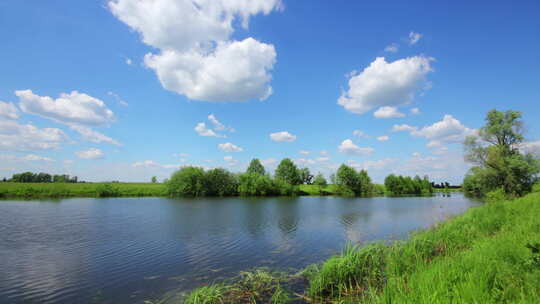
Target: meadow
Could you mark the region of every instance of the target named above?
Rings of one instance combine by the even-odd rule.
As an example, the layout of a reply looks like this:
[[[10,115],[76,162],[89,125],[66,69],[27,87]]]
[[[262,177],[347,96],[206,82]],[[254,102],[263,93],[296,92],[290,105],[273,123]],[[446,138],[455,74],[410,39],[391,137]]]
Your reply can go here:
[[[243,273],[237,281],[206,286],[193,291],[183,302],[188,304],[239,303],[294,303],[298,302],[319,303],[538,303],[540,299],[540,204],[540,188],[537,184],[534,192],[519,199],[489,203],[471,209],[463,214],[447,220],[430,229],[414,233],[408,240],[390,243],[374,243],[361,246],[348,245],[340,255],[333,256],[319,265],[313,265],[300,272],[287,277],[260,270],[250,273]]]
[[[164,184],[152,183],[59,183],[28,183],[0,182],[0,198],[20,198],[25,199],[48,198],[86,197],[132,197],[155,196],[166,196],[166,189]]]

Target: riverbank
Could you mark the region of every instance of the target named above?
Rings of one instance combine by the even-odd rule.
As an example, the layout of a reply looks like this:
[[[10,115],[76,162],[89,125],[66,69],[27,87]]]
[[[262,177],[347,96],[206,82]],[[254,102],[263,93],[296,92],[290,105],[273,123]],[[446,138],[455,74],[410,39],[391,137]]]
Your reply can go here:
[[[0,182],[0,198],[28,199],[45,198],[61,198],[84,197],[142,197],[155,196],[157,197],[166,195],[166,188],[164,184],[152,183],[24,183]]]
[[[297,274],[285,277],[267,272],[244,273],[237,281],[202,287],[192,292],[183,302],[188,304],[237,303],[267,302],[276,303],[291,303],[295,301],[311,303],[469,303],[540,303],[540,203],[540,191],[519,199],[486,204],[470,210],[459,216],[450,219],[430,229],[413,234],[408,241],[385,244],[381,243],[360,247],[349,246],[341,255],[332,257],[319,265],[314,265]]]

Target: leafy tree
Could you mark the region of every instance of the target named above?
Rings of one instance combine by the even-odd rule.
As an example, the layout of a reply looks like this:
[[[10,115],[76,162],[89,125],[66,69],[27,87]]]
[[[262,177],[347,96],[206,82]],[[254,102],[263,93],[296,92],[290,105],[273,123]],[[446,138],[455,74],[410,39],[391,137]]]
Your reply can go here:
[[[274,182],[269,175],[261,175],[257,173],[245,173],[241,174],[239,178],[238,193],[243,196],[264,196],[277,195],[279,192]]]
[[[486,123],[479,131],[478,136],[469,136],[465,142],[465,159],[476,165],[468,171],[463,183],[464,190],[469,194],[482,196],[501,187],[506,195],[515,196],[520,196],[528,193],[537,179],[537,175],[540,171],[540,164],[537,158],[528,153],[522,153],[519,149],[524,140],[523,125],[520,112],[509,110],[504,112],[495,110],[491,110],[486,117]]]
[[[301,177],[299,171],[297,167],[289,158],[286,158],[281,161],[276,170],[275,175],[276,179],[281,180],[291,185],[297,185],[301,183]]]
[[[387,192],[391,195],[429,195],[433,193],[432,186],[433,183],[430,183],[428,178],[426,175],[423,179],[416,175],[414,178],[409,177],[397,176],[393,174],[389,174],[385,179],[385,188]]]
[[[320,173],[318,173],[314,180],[313,184],[317,185],[318,186],[323,187],[327,185],[327,182],[323,175]]]
[[[369,195],[372,193],[373,187],[371,180],[366,171],[362,169],[359,173],[355,169],[344,164],[339,167],[335,177],[335,182],[338,187],[338,192],[344,195],[353,195],[358,196],[365,195]]]
[[[157,183],[157,178],[158,177],[154,176],[151,178],[151,182],[153,183]]]
[[[205,195],[210,196],[229,196],[236,195],[237,193],[238,184],[237,177],[233,174],[226,170],[221,168],[216,168],[205,172],[205,178],[204,182],[205,190]]]
[[[259,160],[259,159],[256,158],[252,160],[251,161],[247,169],[246,173],[253,173],[261,175],[265,175],[265,169],[264,167]]]
[[[308,184],[308,185],[313,183],[313,179],[314,177],[310,172],[309,168],[301,168],[303,169],[299,169],[299,173],[301,182],[301,184]]]
[[[171,196],[175,196],[179,197],[181,196],[196,197],[205,195],[205,174],[204,169],[197,167],[185,167],[178,170],[174,173],[166,184],[168,193]]]

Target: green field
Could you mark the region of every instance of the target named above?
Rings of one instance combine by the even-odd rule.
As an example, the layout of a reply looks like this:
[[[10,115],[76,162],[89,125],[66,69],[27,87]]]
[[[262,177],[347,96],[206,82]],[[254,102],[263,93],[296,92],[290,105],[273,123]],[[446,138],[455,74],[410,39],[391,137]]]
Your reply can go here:
[[[38,198],[85,197],[121,197],[162,196],[166,195],[166,189],[164,184],[152,183],[22,183],[0,182],[0,198],[23,198],[27,199]]]
[[[271,278],[271,273],[252,275],[249,282],[241,277],[237,282],[208,286],[194,291],[185,302],[190,304],[237,303],[252,303],[253,298],[262,303],[291,303],[295,298],[311,303],[540,303],[540,190],[537,186],[536,192],[519,199],[486,204],[472,209],[461,215],[443,222],[436,227],[413,234],[409,240],[390,244],[377,243],[362,247],[348,246],[341,255],[332,257],[320,265],[312,265],[299,274],[292,275],[287,279],[280,277]],[[304,292],[286,291],[288,282],[298,282],[299,278],[304,280]]]

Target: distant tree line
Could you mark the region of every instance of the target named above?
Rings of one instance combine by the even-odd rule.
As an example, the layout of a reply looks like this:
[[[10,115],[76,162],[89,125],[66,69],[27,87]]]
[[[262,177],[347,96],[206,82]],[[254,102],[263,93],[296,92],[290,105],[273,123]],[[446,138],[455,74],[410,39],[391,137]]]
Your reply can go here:
[[[208,196],[289,196],[302,194],[298,186],[302,184],[314,184],[320,187],[326,187],[327,181],[322,174],[312,175],[308,168],[298,168],[291,159],[285,158],[278,164],[273,177],[269,174],[258,159],[253,159],[244,173],[236,174],[222,168],[206,170],[198,167],[184,167],[173,173],[171,177],[166,183],[168,194],[172,196],[189,196],[193,197]],[[355,196],[370,195],[374,189],[366,170],[358,171],[343,164],[333,178],[338,190],[338,194]]]
[[[384,182],[387,192],[392,195],[430,195],[433,193],[433,189],[432,184],[429,180],[427,176],[423,178],[416,176],[412,178],[408,176],[398,176],[391,174],[386,177]]]
[[[78,181],[77,176],[72,176],[64,174],[62,175],[53,175],[46,173],[42,173],[25,172],[21,173],[13,174],[10,179],[3,179],[7,182],[32,183],[77,183]]]

